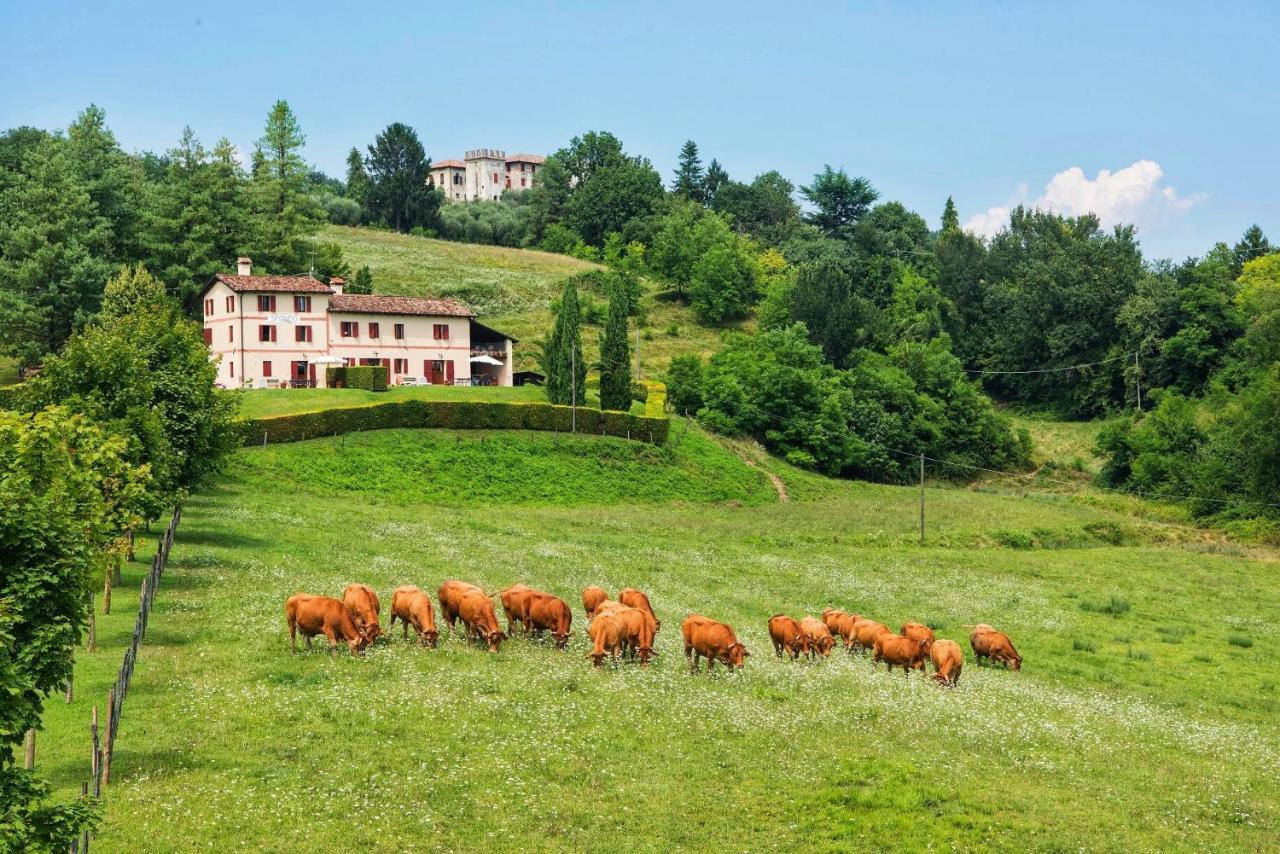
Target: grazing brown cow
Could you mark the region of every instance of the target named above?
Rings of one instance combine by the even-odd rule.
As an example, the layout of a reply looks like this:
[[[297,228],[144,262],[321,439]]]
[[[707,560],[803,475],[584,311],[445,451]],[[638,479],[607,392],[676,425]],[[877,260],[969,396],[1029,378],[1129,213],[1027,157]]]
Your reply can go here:
[[[596,604],[592,617],[593,619],[605,613],[609,613],[627,607],[619,602],[605,598]]]
[[[963,665],[963,657],[961,648],[956,642],[945,639],[935,640],[930,649],[930,657],[935,668],[934,678],[944,685],[954,686],[958,683]]]
[[[557,649],[564,649],[569,641],[572,617],[570,608],[564,600],[549,593],[534,592],[527,600],[525,614],[525,624],[529,631],[535,635],[544,630],[550,630]]]
[[[925,641],[926,643],[926,652],[930,649],[935,640],[935,636],[933,630],[926,625],[915,622],[907,622],[902,625],[900,632],[902,636]]]
[[[657,629],[653,616],[647,610],[626,606],[611,609],[597,610],[597,616],[608,615],[616,615],[623,620],[623,645],[625,655],[630,658],[638,658],[642,666],[646,666],[650,658],[654,655],[653,644]]]
[[[367,637],[357,627],[344,603],[336,598],[298,593],[287,599],[285,607],[292,652],[296,653],[296,634],[299,630],[304,636],[309,650],[312,646],[312,638],[318,634],[324,634],[328,638],[331,655],[336,649],[338,640],[346,641],[351,654],[359,654],[369,643]]]
[[[491,652],[498,652],[502,641],[506,637],[499,627],[490,595],[479,589],[467,591],[462,597],[458,609],[458,615],[466,628],[468,637],[486,642]]]
[[[526,619],[529,598],[536,591],[524,584],[518,583],[507,588],[500,593],[500,597],[507,621],[507,636],[514,636],[516,623],[528,634],[529,629]]]
[[[834,645],[834,640],[830,631],[822,620],[807,615],[800,622],[800,628],[807,640],[808,654],[811,659],[819,655],[828,656]]]
[[[592,651],[587,654],[595,667],[599,667],[606,656],[616,660],[623,647],[625,626],[624,618],[616,611],[597,615],[589,626],[588,633],[593,645]]]
[[[861,615],[854,613],[849,613],[840,609],[828,608],[822,612],[822,620],[834,637],[838,637],[842,639],[847,650],[851,650],[854,640],[853,626],[858,621],[862,619]]]
[[[701,656],[708,660],[708,672],[712,671],[717,660],[721,661],[731,668],[741,669],[749,655],[744,646],[738,642],[732,628],[728,625],[697,614],[686,617],[682,625],[685,653],[690,662],[692,672],[697,672]]]
[[[1007,636],[986,624],[975,626],[970,636],[970,643],[979,664],[988,659],[1011,667],[1015,672],[1020,670],[1022,659]]]
[[[370,586],[360,583],[348,584],[344,591],[343,601],[358,629],[367,636],[368,641],[371,645],[381,634],[379,623],[380,603],[376,593]]]
[[[892,634],[891,630],[882,624],[868,619],[856,621],[852,627],[854,641],[848,646],[852,650],[861,650],[866,651],[872,649],[876,638],[882,635]]]
[[[905,675],[912,669],[919,669],[923,674],[928,654],[925,648],[925,641],[901,636],[890,633],[884,633],[876,637],[873,648],[873,666],[882,661],[886,663],[890,672],[895,664],[902,667]]]
[[[608,595],[602,588],[593,585],[584,588],[582,595],[582,600],[585,612],[588,618],[594,617],[596,609],[600,603],[609,599]]]
[[[661,622],[657,619],[646,593],[634,588],[626,588],[620,591],[618,601],[624,605],[646,611],[653,619],[656,632],[661,626]]]
[[[443,582],[438,590],[438,598],[440,603],[442,617],[448,624],[452,633],[458,618],[461,600],[466,593],[474,590],[483,592],[478,586],[465,582],[451,579]]]
[[[790,655],[793,661],[797,659],[799,655],[808,653],[808,640],[806,636],[801,630],[800,624],[790,616],[779,614],[771,617],[768,622],[768,628],[775,652],[779,659],[783,657],[784,651]]]
[[[419,640],[424,645],[435,648],[438,642],[438,632],[435,624],[432,604],[429,596],[414,585],[401,585],[393,591],[388,629],[392,629],[397,618],[402,622],[403,638],[407,640],[408,627],[412,625]]]

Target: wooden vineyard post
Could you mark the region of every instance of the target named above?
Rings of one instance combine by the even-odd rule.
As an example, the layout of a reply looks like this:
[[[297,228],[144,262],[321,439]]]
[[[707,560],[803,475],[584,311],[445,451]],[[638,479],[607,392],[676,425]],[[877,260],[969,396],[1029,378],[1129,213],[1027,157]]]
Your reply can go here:
[[[90,598],[88,614],[87,649],[88,652],[95,652],[97,648],[96,645],[96,620],[92,592]]]
[[[923,545],[925,541],[925,455],[921,452],[919,462],[919,483],[920,487],[919,500],[920,506],[919,533],[920,543]]]
[[[105,788],[109,784],[111,757],[112,759],[112,734],[115,704],[115,689],[113,688],[107,691],[106,716],[107,714],[105,744],[103,749],[101,763],[101,786]]]
[[[26,770],[32,770],[35,764],[36,748],[36,733],[35,729],[28,729],[25,734],[24,743],[24,766]]]
[[[104,615],[109,615],[111,606],[111,597],[113,582],[113,575],[109,567],[108,570],[104,575],[104,592],[103,611]]]
[[[69,673],[66,684],[65,698],[66,704],[72,704],[74,696],[73,689],[73,678],[74,670],[71,675]]]

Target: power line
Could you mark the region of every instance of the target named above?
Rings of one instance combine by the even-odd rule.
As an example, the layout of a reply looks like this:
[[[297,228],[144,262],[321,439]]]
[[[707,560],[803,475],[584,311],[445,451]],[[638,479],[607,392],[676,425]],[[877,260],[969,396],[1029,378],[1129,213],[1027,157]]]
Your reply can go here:
[[[1096,362],[1084,363],[1061,367],[1020,370],[996,370],[974,369],[962,369],[966,372],[987,375],[1003,375],[1012,374],[1019,375],[1061,372],[1101,365],[1119,360],[1137,356],[1138,352],[1129,352]]]

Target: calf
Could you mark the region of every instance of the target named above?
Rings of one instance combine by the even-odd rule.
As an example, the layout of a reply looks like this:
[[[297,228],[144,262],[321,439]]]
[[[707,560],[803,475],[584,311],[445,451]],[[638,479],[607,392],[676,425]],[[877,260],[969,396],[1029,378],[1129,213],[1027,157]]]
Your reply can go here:
[[[429,596],[414,585],[400,585],[393,593],[388,627],[392,629],[397,618],[403,623],[403,638],[407,640],[408,628],[412,625],[419,640],[424,645],[435,648],[438,642],[438,632],[435,624],[432,604]]]
[[[369,643],[373,643],[381,633],[379,623],[380,603],[376,593],[370,586],[360,583],[348,584],[344,591],[343,601],[358,629],[366,635]]]
[[[884,632],[875,638],[873,649],[873,666],[884,660],[890,672],[895,664],[902,666],[905,676],[912,669],[918,669],[923,673],[925,669],[924,661],[929,657],[925,647],[925,641]]]
[[[466,628],[468,637],[485,641],[491,652],[498,652],[502,641],[506,637],[499,627],[490,595],[479,589],[466,591],[458,605],[458,615]]]
[[[507,636],[513,636],[515,632],[515,626],[517,622],[526,633],[530,630],[526,619],[529,597],[536,592],[525,584],[516,584],[501,591],[500,598],[507,621]]]
[[[447,622],[452,633],[459,615],[461,600],[466,593],[473,591],[483,591],[476,585],[461,581],[449,579],[443,582],[438,590],[438,595],[443,619]]]
[[[830,631],[822,620],[811,617],[804,617],[800,622],[800,629],[807,641],[808,653],[811,659],[820,654],[825,657],[829,655],[834,645],[834,640]]]
[[[600,603],[609,599],[608,595],[602,588],[593,585],[584,588],[582,595],[582,600],[585,612],[589,619],[594,617],[596,609]]]
[[[1009,666],[1015,671],[1020,671],[1022,659],[1006,634],[997,631],[985,624],[976,625],[970,636],[971,647],[979,664],[988,659]]]
[[[570,608],[564,600],[551,594],[534,592],[528,599],[525,612],[525,623],[528,630],[535,634],[548,629],[551,633],[557,649],[564,649],[568,643],[572,618]]]
[[[871,650],[877,637],[884,635],[893,634],[886,625],[867,619],[863,619],[854,623],[851,629],[853,633],[853,641],[848,645],[851,650]]]
[[[614,612],[597,615],[587,631],[593,646],[592,651],[587,654],[595,667],[600,667],[606,655],[615,660],[622,649],[624,638],[624,619],[620,614]]]
[[[298,593],[286,599],[285,609],[291,644],[291,652],[296,653],[296,634],[299,630],[304,636],[309,650],[312,646],[312,638],[318,634],[324,634],[328,638],[331,655],[336,649],[338,640],[345,640],[352,655],[359,654],[368,644],[368,639],[357,627],[344,603],[336,598]]]
[[[626,588],[620,592],[618,601],[624,605],[645,611],[652,617],[656,631],[660,628],[661,624],[653,610],[646,594],[638,589]]]
[[[682,625],[685,654],[691,663],[691,672],[697,672],[701,656],[708,660],[708,672],[712,671],[717,660],[721,661],[731,668],[741,669],[749,655],[744,646],[738,642],[732,628],[726,624],[695,614],[686,618]]]
[[[934,678],[944,685],[954,686],[958,683],[963,665],[963,656],[960,646],[954,641],[943,639],[934,641],[930,649],[930,657],[935,669]]]
[[[771,617],[768,622],[768,629],[775,652],[779,659],[783,657],[784,651],[790,655],[793,661],[797,659],[799,655],[808,653],[808,643],[807,638],[801,630],[800,624],[788,615],[779,614]]]
[[[926,642],[926,653],[935,641],[935,636],[933,630],[926,625],[915,622],[907,622],[902,625],[900,632],[902,636],[924,641]]]

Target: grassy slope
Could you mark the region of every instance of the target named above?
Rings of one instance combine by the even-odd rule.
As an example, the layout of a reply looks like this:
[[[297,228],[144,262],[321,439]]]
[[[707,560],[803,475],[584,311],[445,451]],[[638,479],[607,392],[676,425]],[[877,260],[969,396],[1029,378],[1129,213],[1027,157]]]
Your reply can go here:
[[[533,367],[530,355],[533,340],[547,336],[552,324],[551,301],[558,299],[564,278],[598,265],[559,255],[537,251],[463,244],[353,227],[327,226],[318,239],[339,243],[352,268],[370,265],[377,293],[457,297],[477,311],[482,321],[521,340],[517,347],[518,368]],[[642,331],[641,352],[644,375],[655,376],[665,368],[672,355],[693,352],[708,354],[715,349],[720,332],[697,325],[684,305],[656,299],[656,287],[650,283],[643,302],[648,314],[648,326]],[[587,358],[597,358],[599,329],[584,328],[583,343]],[[589,295],[602,302],[607,295],[599,293]],[[679,328],[676,335],[667,334],[673,323]]]
[[[222,485],[190,502],[128,702],[100,850],[173,850],[241,842],[258,849],[336,848],[349,842],[360,814],[369,850],[395,850],[410,845],[507,850],[734,848],[1135,848],[1261,849],[1273,843],[1280,818],[1280,769],[1276,610],[1280,581],[1273,562],[1152,545],[1020,551],[985,547],[990,529],[1078,531],[1096,521],[1124,524],[1128,516],[1053,496],[1021,497],[929,489],[930,547],[913,546],[917,495],[910,489],[829,481],[788,471],[793,503],[771,504],[763,478],[696,433],[682,431],[670,459],[608,462],[624,491],[635,464],[668,500],[602,505],[608,494],[578,494],[621,443],[561,449],[546,444],[516,454],[523,435],[388,432],[241,452]],[[519,640],[494,656],[447,638],[435,652],[393,640],[361,660],[287,654],[280,603],[296,589],[337,594],[347,581],[365,580],[384,593],[405,580],[431,588],[450,575],[496,587],[522,579],[566,596],[582,629],[576,593],[587,583],[648,588],[664,623],[656,666],[591,672],[580,633],[567,653]],[[964,622],[994,621],[1011,632],[1027,662],[1021,675],[967,665],[960,687],[950,692],[838,655],[817,664],[783,664],[768,654],[765,620],[774,612],[813,613],[835,602],[893,623],[914,617],[935,622],[942,636],[962,638]],[[51,704],[40,763],[65,793],[82,779],[88,709],[118,661],[132,602],[124,598],[101,628],[105,651],[81,658],[75,705]],[[692,609],[730,620],[754,655],[742,674],[692,678],[683,671],[677,622]],[[526,493],[538,466],[552,466],[565,487],[550,498]],[[743,483],[747,500],[709,503],[701,485]],[[1132,605],[1117,617],[1088,609],[1113,597]],[[471,483],[478,500],[455,502]]]

